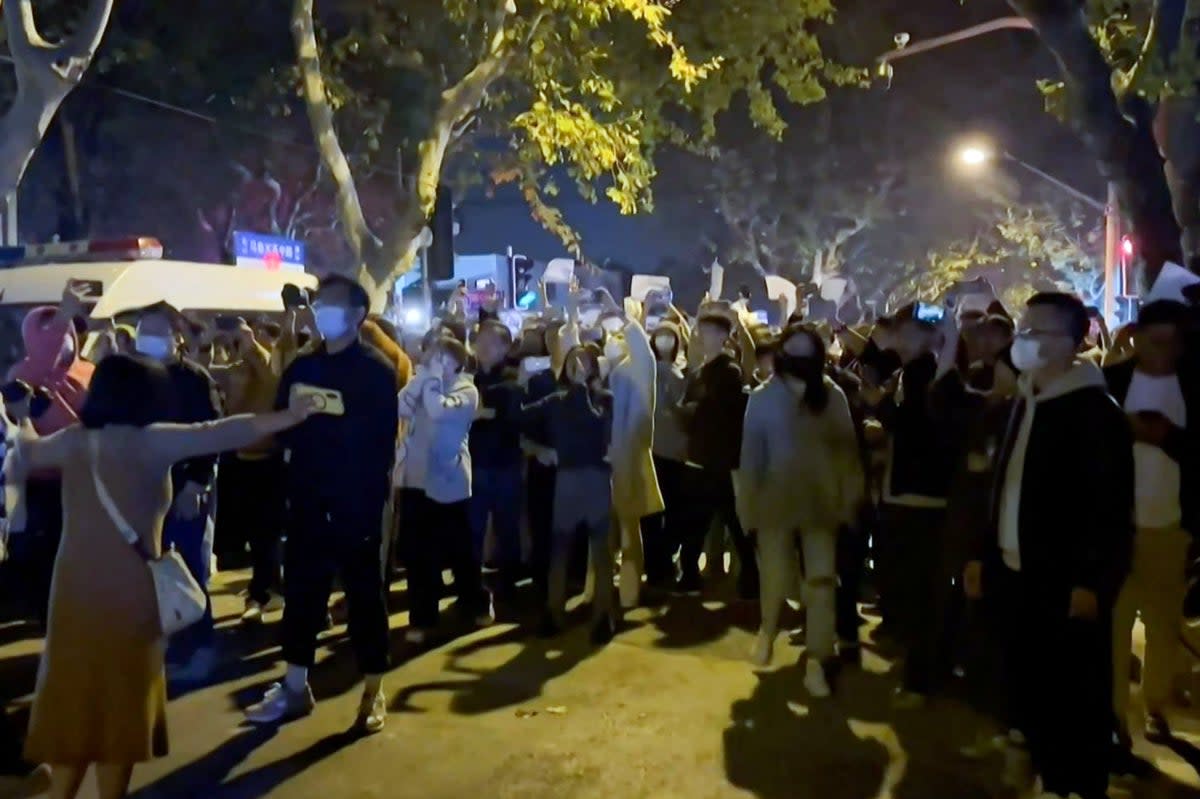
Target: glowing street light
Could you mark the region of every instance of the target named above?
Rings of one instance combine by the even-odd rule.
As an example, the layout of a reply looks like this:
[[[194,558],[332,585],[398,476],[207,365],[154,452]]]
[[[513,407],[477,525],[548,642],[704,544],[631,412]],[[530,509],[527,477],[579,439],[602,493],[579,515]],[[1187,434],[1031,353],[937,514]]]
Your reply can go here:
[[[986,148],[981,146],[965,146],[958,153],[958,160],[964,165],[970,167],[978,167],[990,161],[994,156],[992,152]]]

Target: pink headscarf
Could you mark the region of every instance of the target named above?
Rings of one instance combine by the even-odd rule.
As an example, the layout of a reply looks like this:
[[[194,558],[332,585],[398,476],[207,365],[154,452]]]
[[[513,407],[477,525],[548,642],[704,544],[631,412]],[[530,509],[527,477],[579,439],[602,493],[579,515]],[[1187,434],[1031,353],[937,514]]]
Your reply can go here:
[[[34,388],[43,388],[50,392],[52,400],[50,409],[34,423],[39,434],[48,435],[78,422],[78,413],[82,408],[95,366],[80,358],[78,337],[70,320],[58,318],[56,307],[44,306],[30,310],[22,323],[22,335],[26,356],[9,371],[8,380],[21,379]]]

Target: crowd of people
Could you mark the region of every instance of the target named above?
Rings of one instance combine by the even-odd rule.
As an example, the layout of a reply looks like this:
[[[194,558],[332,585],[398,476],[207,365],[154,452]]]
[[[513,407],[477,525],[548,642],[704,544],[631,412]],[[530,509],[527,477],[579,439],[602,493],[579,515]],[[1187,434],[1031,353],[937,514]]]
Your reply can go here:
[[[372,734],[386,724],[390,584],[403,572],[409,600],[408,643],[421,646],[501,618],[529,624],[531,635],[559,636],[571,593],[582,593],[591,610],[590,642],[603,647],[618,632],[626,609],[712,588],[732,564],[738,600],[759,603],[762,618],[750,658],[760,668],[772,664],[785,599],[805,609],[804,687],[817,700],[835,693],[838,669],[860,663],[861,603],[869,597],[882,620],[870,635],[903,658],[896,710],[917,710],[960,676],[985,723],[966,756],[1004,748],[1012,782],[1054,797],[1103,798],[1111,772],[1131,771],[1130,635],[1138,613],[1146,628],[1144,736],[1157,742],[1169,735],[1168,708],[1182,700],[1178,641],[1197,504],[1197,440],[1189,417],[1200,412],[1200,313],[1182,297],[1150,302],[1110,346],[1079,298],[1037,293],[1015,317],[994,300],[952,290],[936,316],[915,305],[861,326],[793,317],[776,330],[760,324],[745,304],[707,299],[690,315],[661,295],[618,303],[608,292],[571,290],[563,311],[529,314],[515,330],[485,308],[471,318],[457,302],[419,339],[407,338],[370,310],[367,292],[351,280],[331,276],[310,298],[291,291],[283,320],[194,319],[161,302],[99,332],[70,283],[59,307],[33,310],[23,326],[26,353],[3,390],[10,445],[5,467],[9,549],[32,615],[46,623],[46,645],[25,746],[27,761],[51,764],[52,797],[74,797],[88,764],[96,764],[102,798],[124,796],[133,765],[166,752],[166,676],[203,683],[218,660],[211,610],[165,643],[150,564],[173,547],[205,591],[213,562],[251,569],[242,622],[251,625],[282,605],[282,675],[245,714],[256,725],[305,717],[316,705],[307,680],[336,582],[344,594],[350,639],[364,685],[355,727]],[[528,579],[539,613],[519,619],[517,595]],[[84,360],[80,337],[90,327],[100,340]],[[439,612],[448,594],[459,623],[449,624]]]

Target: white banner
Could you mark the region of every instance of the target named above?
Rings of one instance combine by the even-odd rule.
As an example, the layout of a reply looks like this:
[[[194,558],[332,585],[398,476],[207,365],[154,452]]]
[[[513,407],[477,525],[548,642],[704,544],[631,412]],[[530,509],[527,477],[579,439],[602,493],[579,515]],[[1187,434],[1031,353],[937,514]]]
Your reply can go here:
[[[1153,285],[1142,299],[1143,305],[1160,300],[1167,300],[1187,304],[1187,300],[1183,293],[1184,288],[1200,283],[1200,277],[1190,272],[1178,264],[1167,262],[1163,266]]]
[[[662,290],[669,292],[671,286],[669,277],[654,275],[637,274],[633,276],[631,282],[630,297],[642,303],[651,291]]]
[[[546,283],[570,283],[574,275],[575,263],[574,259],[561,258],[551,260],[547,265],[543,278]]]
[[[783,296],[787,304],[787,317],[791,316],[796,310],[796,285],[785,278],[775,275],[766,275],[765,281],[768,298],[774,301]]]
[[[718,261],[714,259],[710,271],[710,277],[709,298],[714,301],[719,300],[723,291],[724,275],[725,269]]]

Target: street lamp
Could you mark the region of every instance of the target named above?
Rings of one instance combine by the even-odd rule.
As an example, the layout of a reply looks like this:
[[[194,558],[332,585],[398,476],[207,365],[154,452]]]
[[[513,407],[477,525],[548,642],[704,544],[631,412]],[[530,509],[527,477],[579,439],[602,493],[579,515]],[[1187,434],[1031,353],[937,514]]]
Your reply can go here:
[[[1027,171],[1062,191],[1083,204],[1103,214],[1105,223],[1105,245],[1104,268],[1105,291],[1103,313],[1106,320],[1113,323],[1116,307],[1116,295],[1119,288],[1116,284],[1117,266],[1121,258],[1122,241],[1120,233],[1119,203],[1115,183],[1109,182],[1107,202],[1100,201],[1006,151],[995,153],[983,144],[967,144],[957,151],[957,162],[971,168],[976,168],[998,157]]]
[[[1006,160],[1016,164],[1065,191],[1078,200],[1104,213],[1106,232],[1105,261],[1105,287],[1104,316],[1110,323],[1114,321],[1116,265],[1120,257],[1120,231],[1119,202],[1116,183],[1108,182],[1107,202],[1102,203],[1006,152],[1001,152],[1001,156]],[[1034,25],[1023,16],[1011,16],[993,20],[927,40],[912,42],[908,35],[896,36],[896,49],[878,56],[879,74],[890,81],[894,61],[1002,30],[1034,30]],[[990,160],[991,152],[981,147],[968,147],[960,151],[959,158],[965,165],[977,167]]]
[[[969,167],[979,167],[992,159],[993,154],[985,148],[977,146],[966,146],[959,151],[958,158],[961,163]]]

